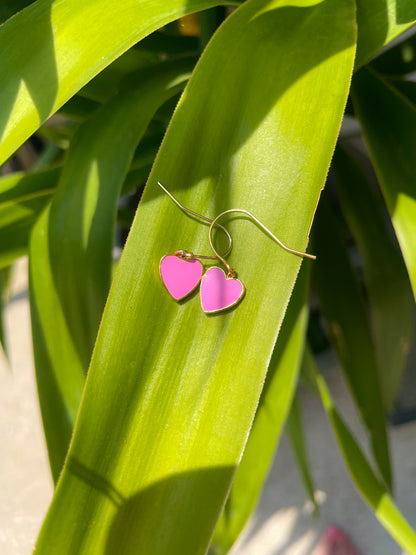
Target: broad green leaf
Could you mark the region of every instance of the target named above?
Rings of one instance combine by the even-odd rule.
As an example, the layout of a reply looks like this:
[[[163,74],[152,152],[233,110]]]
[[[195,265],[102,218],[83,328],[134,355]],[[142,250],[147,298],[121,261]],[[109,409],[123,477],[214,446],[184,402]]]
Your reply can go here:
[[[385,409],[391,411],[400,387],[402,374],[406,366],[412,335],[412,325],[414,306],[412,291],[403,259],[386,224],[385,209],[363,169],[348,151],[340,147],[336,152],[333,165],[337,180],[338,189],[344,215],[357,243],[362,257],[365,283],[371,304],[371,312],[374,343],[376,349],[380,381]]]
[[[128,86],[105,105],[80,127],[71,144],[50,209],[44,215],[32,238],[31,261],[31,291],[32,327],[35,340],[35,359],[43,420],[53,476],[56,480],[62,467],[83,386],[83,376],[87,369],[99,324],[111,281],[113,246],[117,205],[120,189],[138,143],[157,107],[183,87],[189,76],[189,61],[168,62],[134,76],[134,86]],[[59,395],[51,395],[55,381],[58,385]],[[54,418],[50,417],[53,412],[61,414]],[[73,368],[75,385],[71,380]]]
[[[416,147],[416,106],[412,104],[392,86],[370,69],[364,68],[355,76],[352,93],[355,110],[360,121],[373,164],[387,204],[408,271],[413,290],[416,297],[416,161],[415,157]]]
[[[55,283],[68,324],[84,365],[88,367],[100,320],[111,282],[111,264],[117,202],[122,184],[133,157],[137,144],[158,107],[184,87],[193,65],[191,61],[181,60],[153,66],[134,75],[121,92],[83,125],[72,142],[51,208],[49,231],[49,239]]]
[[[85,373],[62,312],[53,277],[49,248],[49,219],[50,205],[48,205],[35,224],[31,233],[29,249],[29,279],[31,322],[38,394],[53,479],[57,481],[66,455],[85,380]]]
[[[299,392],[297,392],[293,399],[291,408],[287,422],[287,429],[293,451],[299,470],[302,481],[309,499],[314,508],[314,514],[317,515],[318,511],[318,506],[315,497],[315,490],[308,457],[306,440],[304,435],[301,408],[301,402]]]
[[[416,3],[412,0],[357,0],[357,19],[358,29],[357,52],[355,66],[357,68],[361,67],[385,45],[392,41],[394,38],[416,23]]]
[[[4,268],[16,259],[27,252],[29,234],[34,223],[43,209],[49,202],[54,191],[59,177],[60,168],[54,168],[46,171],[30,174],[16,173],[0,178],[0,268]]]
[[[7,56],[3,56],[0,63],[0,136],[0,164],[12,154],[44,121],[96,75],[135,43],[163,25],[184,15],[217,5],[218,0],[124,0],[122,10],[117,0],[62,0],[56,3],[49,0],[38,0],[9,20],[0,29],[0,52],[7,52]]]
[[[385,417],[376,356],[364,299],[354,271],[351,265],[335,216],[331,211],[331,208],[327,200],[322,198],[314,227],[314,243],[317,259],[314,269],[315,284],[318,293],[321,310],[326,321],[330,339],[337,353],[344,374],[368,431],[372,449],[378,468],[389,490],[392,486],[391,471]]]
[[[309,280],[307,263],[304,263],[294,289],[270,363],[265,383],[255,417],[241,462],[236,473],[230,493],[214,534],[212,552],[218,555],[227,553],[240,534],[253,511],[256,505],[278,444],[295,393],[299,370],[303,356],[303,349],[307,327],[308,313],[307,301]]]
[[[69,453],[53,501],[38,542],[38,553],[104,553],[190,554],[205,553],[244,448],[260,396],[268,365],[301,260],[279,248],[253,224],[237,218],[227,223],[236,243],[230,261],[247,288],[244,300],[233,310],[209,317],[202,312],[197,295],[178,304],[167,294],[159,278],[160,257],[181,248],[208,254],[207,227],[180,211],[155,183],[159,180],[186,206],[211,218],[226,208],[241,207],[250,210],[293,248],[304,249],[319,193],[323,185],[345,105],[355,50],[354,5],[350,0],[307,2],[250,0],[234,12],[217,31],[204,52],[178,106],[150,176],[107,300]]]
[[[319,372],[310,351],[306,350],[303,369],[306,373],[310,374],[316,385],[331,426],[349,472],[359,491],[365,500],[374,511],[375,515],[384,527],[405,551],[410,554],[416,553],[416,534],[397,507],[384,486],[377,477],[360,447],[335,407],[324,378]]]

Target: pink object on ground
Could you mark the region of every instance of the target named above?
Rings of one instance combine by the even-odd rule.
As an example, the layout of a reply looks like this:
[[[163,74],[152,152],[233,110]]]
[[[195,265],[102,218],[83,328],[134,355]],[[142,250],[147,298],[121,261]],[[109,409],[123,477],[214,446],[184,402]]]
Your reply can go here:
[[[359,555],[359,554],[352,541],[344,531],[335,526],[329,526],[324,533],[320,540],[318,547],[316,551],[316,555]]]
[[[168,255],[162,258],[160,265],[160,273],[164,284],[169,292],[175,300],[179,300],[185,297],[193,291],[197,286],[201,279],[203,271],[203,266],[198,260],[192,259],[182,259],[175,255]]]
[[[223,270],[217,267],[211,267],[204,275],[201,282],[201,301],[204,312],[211,313],[229,308],[237,303],[242,297],[244,293],[244,286],[240,281],[234,278],[227,278]]]

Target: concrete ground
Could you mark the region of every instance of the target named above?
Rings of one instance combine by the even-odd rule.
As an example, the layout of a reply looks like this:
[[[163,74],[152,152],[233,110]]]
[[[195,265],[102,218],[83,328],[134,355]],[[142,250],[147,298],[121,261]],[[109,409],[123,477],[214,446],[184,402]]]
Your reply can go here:
[[[322,531],[330,524],[338,524],[351,535],[362,555],[398,555],[404,553],[380,525],[352,486],[334,442],[324,414],[317,400],[306,391],[303,394],[303,411],[312,466],[317,489],[317,496],[321,503],[319,520],[312,519],[287,440],[283,437],[257,510],[248,528],[233,550],[233,555],[312,555]],[[31,553],[38,532],[52,495],[52,487],[37,398],[30,339],[30,324],[27,297],[26,262],[22,261],[18,264],[12,298],[7,313],[12,369],[8,368],[4,359],[0,360],[0,477],[0,555],[26,555]],[[412,525],[416,528],[416,460],[415,453],[416,422],[390,429],[391,448],[393,459],[397,503]],[[338,405],[358,433],[359,423],[333,359],[328,355],[320,359],[321,367],[325,368],[328,382]]]

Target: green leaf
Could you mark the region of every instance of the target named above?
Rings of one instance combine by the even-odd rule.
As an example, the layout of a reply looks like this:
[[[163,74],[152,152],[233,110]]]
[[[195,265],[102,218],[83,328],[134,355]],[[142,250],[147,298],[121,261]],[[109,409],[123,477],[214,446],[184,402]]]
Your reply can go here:
[[[60,149],[65,150],[69,147],[70,142],[77,129],[77,123],[74,121],[66,121],[63,125],[57,126],[52,126],[47,123],[39,128],[36,132],[36,136],[46,140],[47,142],[55,145],[59,147]]]
[[[353,65],[355,34],[353,2],[347,0],[314,2],[284,2],[248,0],[221,25],[204,52],[178,106],[154,166],[137,213],[106,304],[69,453],[53,501],[38,542],[38,553],[103,553],[192,554],[205,552],[245,445],[263,385],[266,371],[301,260],[282,250],[252,224],[238,219],[226,224],[234,234],[235,246],[230,261],[246,286],[246,296],[236,309],[210,317],[202,312],[197,296],[177,304],[166,292],[159,278],[160,257],[181,248],[208,254],[207,227],[180,211],[155,183],[160,180],[188,207],[211,218],[226,208],[241,207],[250,210],[293,248],[304,249],[317,200],[325,179],[341,121]]]
[[[49,247],[49,219],[50,205],[48,205],[34,226],[31,235],[29,249],[29,283],[32,332],[38,394],[53,479],[57,481],[66,455],[85,380],[85,374],[66,322],[55,287],[52,271]]]
[[[3,56],[0,63],[0,136],[0,164],[12,154],[42,123],[90,80],[135,43],[163,25],[184,15],[217,5],[220,0],[124,0],[122,10],[117,0],[64,0],[57,2],[50,0],[38,0],[0,27],[0,52],[7,52],[7,56]],[[225,4],[237,2],[223,0]]]
[[[386,224],[386,211],[367,176],[352,155],[346,149],[338,148],[334,158],[334,166],[343,213],[358,245],[362,258],[365,282],[371,305],[372,328],[377,358],[380,381],[385,409],[391,411],[399,390],[411,343],[414,306],[412,291],[403,259],[391,235],[391,230]]]
[[[223,512],[215,530],[212,547],[212,552],[218,555],[227,553],[240,534],[254,509],[273,459],[295,393],[299,370],[303,356],[303,349],[305,340],[308,316],[307,302],[309,279],[308,263],[304,263],[294,289],[270,363],[267,376],[251,431],[227,501]]]
[[[314,514],[318,515],[318,506],[315,497],[315,490],[308,457],[306,441],[304,436],[301,409],[301,404],[299,392],[297,392],[293,400],[287,423],[287,429],[293,451],[307,495],[314,508]]]
[[[404,79],[396,78],[392,78],[387,81],[396,91],[400,93],[404,96],[410,101],[412,105],[416,106],[416,82]]]
[[[199,42],[198,37],[189,36],[173,35],[166,33],[157,31],[146,37],[140,42],[139,47],[149,52],[155,52],[159,54],[169,54],[170,57],[177,55],[181,56],[185,54],[197,54],[199,51]]]
[[[349,472],[359,491],[365,500],[374,511],[375,515],[384,527],[405,551],[409,553],[416,553],[416,534],[400,512],[384,486],[378,479],[366,458],[358,443],[353,436],[335,407],[324,378],[319,372],[310,352],[307,349],[303,366],[303,370],[310,375],[315,382],[325,410]]]
[[[100,320],[111,282],[111,263],[114,238],[117,202],[122,184],[133,157],[136,146],[158,107],[183,88],[189,76],[194,63],[189,60],[182,60],[153,66],[134,75],[121,93],[105,105],[81,127],[73,141],[65,163],[51,209],[49,239],[55,283],[68,324],[84,366],[88,367]]]
[[[17,12],[21,10],[30,4],[34,2],[34,0],[1,0],[0,5],[0,23],[2,23],[8,19],[12,16]]]
[[[145,51],[141,48],[130,48],[121,56],[115,60],[82,88],[79,93],[84,99],[102,103],[108,100],[117,92],[120,81],[127,76],[140,70],[160,62],[160,57]]]
[[[56,480],[62,467],[83,386],[83,377],[88,367],[98,327],[111,282],[112,259],[117,203],[121,186],[137,145],[158,106],[183,87],[189,76],[189,61],[161,64],[134,76],[135,85],[126,87],[79,128],[71,144],[50,209],[43,216],[33,235],[30,256],[32,327],[34,336],[35,359],[42,414],[53,476]],[[55,381],[58,385],[60,395],[52,394]],[[75,384],[70,383],[73,368]],[[61,414],[52,418],[53,412]]]
[[[42,151],[38,156],[35,162],[31,168],[31,172],[34,173],[47,170],[53,168],[54,165],[59,165],[62,160],[64,156],[64,152],[56,145],[50,143],[44,146],[46,147]]]
[[[375,460],[388,489],[392,487],[390,462],[384,410],[376,357],[364,299],[348,256],[336,219],[326,199],[322,198],[314,227],[314,242],[317,258],[314,268],[314,274],[321,310],[326,320],[330,339],[337,353],[344,374],[368,431]]]
[[[355,76],[352,93],[355,110],[359,118],[370,154],[401,248],[415,296],[416,296],[416,167],[415,159],[416,145],[416,108],[392,86],[370,69],[364,68]]]
[[[372,61],[371,66],[377,71],[383,74],[393,76],[401,76],[408,74],[416,69],[416,33],[392,47]]]
[[[0,269],[7,266],[27,252],[30,232],[36,220],[54,195],[61,171],[61,167],[57,166],[31,173],[19,172],[0,177]],[[142,141],[135,154],[122,186],[122,194],[130,192],[145,182],[150,172],[151,166],[157,151],[157,146],[162,139],[158,136],[149,141]],[[52,145],[54,149],[49,153],[45,150],[45,160],[38,159],[37,167],[49,167],[48,156],[56,157],[56,148]]]
[[[100,103],[85,97],[79,95],[75,95],[66,102],[58,111],[58,113],[71,119],[75,121],[81,122],[90,117],[93,111],[99,108]]]
[[[14,260],[27,252],[28,240],[31,229],[43,208],[48,204],[55,189],[60,170],[58,167],[46,171],[30,174],[19,172],[0,178],[0,269],[10,265]]]
[[[357,19],[358,29],[357,52],[355,65],[356,69],[362,66],[384,46],[416,22],[416,5],[414,0],[357,0]]]
[[[7,333],[5,321],[4,316],[4,312],[9,300],[12,269],[12,267],[8,266],[0,269],[0,345],[6,358],[9,358],[8,348]]]

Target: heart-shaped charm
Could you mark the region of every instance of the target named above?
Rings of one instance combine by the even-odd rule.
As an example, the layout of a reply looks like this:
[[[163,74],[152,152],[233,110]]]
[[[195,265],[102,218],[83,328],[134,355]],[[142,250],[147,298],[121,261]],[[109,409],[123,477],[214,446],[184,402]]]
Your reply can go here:
[[[201,282],[201,301],[202,307],[205,313],[214,313],[231,307],[237,304],[244,294],[244,286],[239,280],[231,277],[227,277],[224,271],[218,267],[211,267],[204,275]]]
[[[203,266],[198,260],[181,258],[175,255],[168,255],[162,258],[160,265],[160,272],[162,280],[168,291],[175,300],[180,300],[190,294],[198,285],[201,279],[203,271]]]

